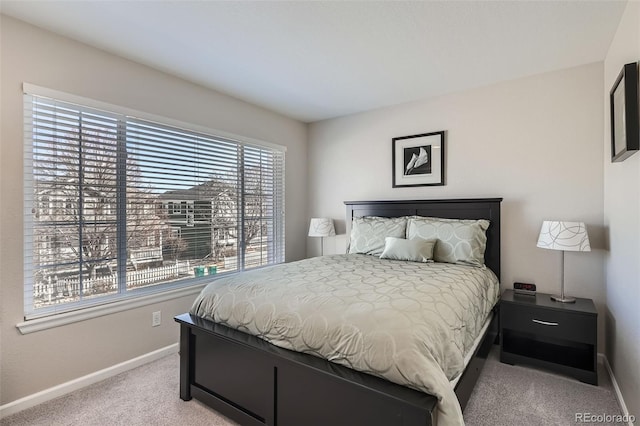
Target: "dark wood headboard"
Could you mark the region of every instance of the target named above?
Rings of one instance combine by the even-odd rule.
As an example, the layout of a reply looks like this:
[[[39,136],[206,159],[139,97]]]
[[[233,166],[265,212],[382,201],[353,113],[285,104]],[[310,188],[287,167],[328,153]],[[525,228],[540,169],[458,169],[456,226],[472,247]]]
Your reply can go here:
[[[347,210],[346,215],[347,236],[349,236],[353,217],[369,216],[396,217],[414,215],[458,219],[486,219],[490,221],[490,225],[487,231],[487,247],[485,253],[485,263],[500,279],[500,207],[502,198],[489,198],[485,199],[418,200],[370,201],[346,201]]]

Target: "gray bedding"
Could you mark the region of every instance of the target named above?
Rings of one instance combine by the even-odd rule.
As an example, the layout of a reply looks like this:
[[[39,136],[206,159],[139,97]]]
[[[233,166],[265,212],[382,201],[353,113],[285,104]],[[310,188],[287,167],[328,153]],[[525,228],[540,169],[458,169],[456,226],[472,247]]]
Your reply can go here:
[[[247,272],[217,279],[207,286],[194,302],[191,313],[259,337],[281,347],[310,354],[437,396],[440,401],[438,419],[440,425],[463,424],[461,410],[449,381],[457,377],[464,368],[464,357],[470,349],[486,318],[499,297],[499,283],[490,269],[441,263],[422,263],[380,259],[373,256],[350,254],[318,257]]]

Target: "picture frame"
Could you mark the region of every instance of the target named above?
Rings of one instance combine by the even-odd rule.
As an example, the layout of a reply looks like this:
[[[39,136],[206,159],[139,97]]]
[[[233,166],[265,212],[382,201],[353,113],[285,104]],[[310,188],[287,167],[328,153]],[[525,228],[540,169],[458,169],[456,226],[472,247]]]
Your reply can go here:
[[[638,65],[636,62],[625,64],[614,84],[610,92],[611,136],[611,162],[619,162],[624,160],[639,150],[640,146],[639,116],[638,99]]]
[[[392,138],[392,187],[440,186],[445,185],[445,131],[437,131],[428,133]]]

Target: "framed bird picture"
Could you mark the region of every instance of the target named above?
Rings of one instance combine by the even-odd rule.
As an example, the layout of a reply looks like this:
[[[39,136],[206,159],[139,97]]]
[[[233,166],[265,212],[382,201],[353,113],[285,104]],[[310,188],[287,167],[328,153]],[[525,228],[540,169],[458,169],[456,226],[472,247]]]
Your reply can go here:
[[[392,138],[392,162],[393,176],[392,187],[437,186],[445,185],[444,175],[445,167],[445,144],[444,131]]]
[[[612,162],[619,162],[624,160],[631,155],[640,150],[640,134],[638,96],[638,63],[633,63],[625,64],[610,92],[611,137],[611,152]]]

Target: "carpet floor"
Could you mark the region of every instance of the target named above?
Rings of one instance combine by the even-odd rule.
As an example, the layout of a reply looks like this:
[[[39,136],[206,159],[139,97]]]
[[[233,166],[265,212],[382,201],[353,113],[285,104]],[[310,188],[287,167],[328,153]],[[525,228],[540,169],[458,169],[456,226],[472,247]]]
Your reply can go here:
[[[179,357],[174,354],[53,400],[4,418],[0,422],[4,426],[40,425],[44,426],[57,425],[81,426],[92,425],[189,425],[225,426],[237,424],[195,400],[184,402],[178,398]],[[494,346],[473,393],[464,414],[466,426],[537,425],[564,425],[575,424],[575,413],[608,414],[612,415],[621,414],[612,386],[604,369],[599,370],[599,387],[588,385],[570,378],[522,366],[512,366],[500,363],[498,359],[498,347]]]
[[[500,426],[525,425],[529,426],[546,425],[554,426],[576,425],[576,413],[606,414],[614,416],[622,414],[609,376],[602,364],[598,365],[598,386],[589,385],[569,377],[525,366],[504,364],[499,362],[499,346],[494,346],[477,382],[464,413],[466,426]],[[609,423],[590,423],[595,426]]]

